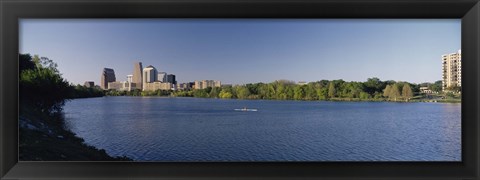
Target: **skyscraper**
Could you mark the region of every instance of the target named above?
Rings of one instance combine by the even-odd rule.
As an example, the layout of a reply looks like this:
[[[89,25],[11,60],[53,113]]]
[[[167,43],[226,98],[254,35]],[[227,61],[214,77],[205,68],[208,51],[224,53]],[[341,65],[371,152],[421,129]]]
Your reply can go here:
[[[173,84],[176,84],[176,76],[172,74],[168,74],[166,77],[166,82]]]
[[[446,88],[453,87],[461,87],[461,50],[457,51],[459,52],[442,55],[442,90],[444,91],[448,89]]]
[[[158,76],[158,72],[157,72],[156,68],[150,65],[143,69],[143,80],[142,82],[143,86],[142,90],[145,90],[145,84],[148,83],[152,83],[156,81],[157,81]]]
[[[102,89],[108,89],[108,83],[111,82],[115,82],[116,80],[115,73],[113,69],[109,68],[104,68],[102,72],[101,79],[101,83],[100,85]]]
[[[143,66],[142,68],[142,64],[141,62],[137,62],[135,63],[134,64],[134,72],[132,80],[133,84],[134,82],[138,88],[142,88],[143,87],[142,84],[142,78],[143,80],[142,74]]]

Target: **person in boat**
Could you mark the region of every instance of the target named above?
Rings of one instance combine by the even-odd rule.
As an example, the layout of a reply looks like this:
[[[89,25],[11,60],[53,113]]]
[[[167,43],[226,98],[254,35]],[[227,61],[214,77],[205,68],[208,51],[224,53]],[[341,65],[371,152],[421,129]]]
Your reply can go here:
[[[247,111],[247,108],[245,107],[244,106],[243,111]]]

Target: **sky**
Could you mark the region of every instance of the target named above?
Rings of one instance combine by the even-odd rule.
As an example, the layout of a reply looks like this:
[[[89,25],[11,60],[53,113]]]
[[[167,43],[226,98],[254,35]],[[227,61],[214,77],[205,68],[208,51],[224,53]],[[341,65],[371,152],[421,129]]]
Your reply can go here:
[[[86,81],[93,81],[99,84],[103,67],[113,68],[118,81],[126,81],[126,75],[133,74],[134,62],[141,61],[144,67],[152,64],[158,71],[176,75],[176,80],[180,83],[198,80],[219,80],[224,84],[241,84],[261,82],[270,82],[282,79],[296,81],[311,81],[342,79],[346,81],[365,81],[371,77],[377,77],[383,80],[408,81],[414,83],[441,81],[441,55],[456,52],[461,49],[461,19],[455,19],[230,19],[20,19],[20,53],[27,53],[51,59],[58,64],[58,68],[65,79],[74,84],[82,84]]]

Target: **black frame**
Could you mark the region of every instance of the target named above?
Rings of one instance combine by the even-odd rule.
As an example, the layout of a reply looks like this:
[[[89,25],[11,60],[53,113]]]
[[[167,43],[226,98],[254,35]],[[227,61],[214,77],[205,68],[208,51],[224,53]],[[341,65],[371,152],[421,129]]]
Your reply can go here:
[[[1,35],[0,40],[0,74],[0,179],[33,179],[100,178],[104,179],[137,178],[153,178],[220,179],[233,178],[276,179],[280,178],[299,179],[409,179],[480,179],[480,145],[479,100],[480,42],[480,0],[299,0],[196,0],[146,0],[142,1],[128,0],[103,0],[99,1],[89,0],[41,0],[37,1],[23,0],[0,0]],[[462,24],[463,88],[462,107],[462,163],[434,162],[421,162],[417,163],[407,162],[332,162],[324,163],[302,162],[256,163],[252,162],[232,163],[211,163],[107,162],[18,162],[18,62],[18,18],[462,18]]]

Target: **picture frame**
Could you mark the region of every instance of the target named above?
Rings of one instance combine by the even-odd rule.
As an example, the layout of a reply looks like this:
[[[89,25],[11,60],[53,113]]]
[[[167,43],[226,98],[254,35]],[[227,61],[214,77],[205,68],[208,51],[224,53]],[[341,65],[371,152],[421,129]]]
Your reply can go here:
[[[237,178],[242,179],[277,179],[281,178],[292,179],[474,179],[480,178],[479,108],[480,34],[480,4],[478,0],[339,0],[303,0],[299,1],[279,0],[245,0],[241,1],[227,0],[183,0],[179,1],[157,0],[136,1],[132,0],[114,0],[92,1],[64,0],[66,1],[48,0],[31,1],[25,0],[5,0],[0,2],[1,33],[0,42],[1,66],[0,91],[0,133],[0,178],[5,179],[65,179],[69,178],[84,179],[144,179],[148,178],[219,179]],[[259,163],[251,162],[190,162],[186,163],[174,162],[18,162],[18,66],[19,40],[19,21],[23,18],[103,18],[260,18],[350,18],[354,19],[367,18],[381,19],[452,18],[462,19],[462,37],[463,71],[462,122],[462,162],[263,162]]]

